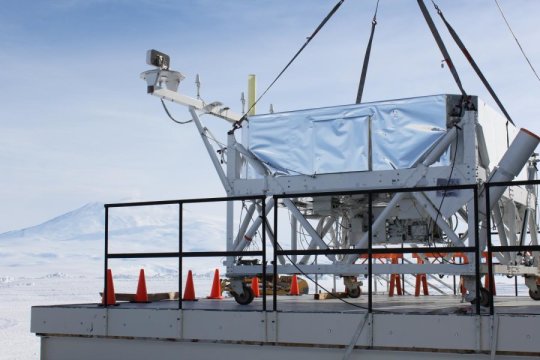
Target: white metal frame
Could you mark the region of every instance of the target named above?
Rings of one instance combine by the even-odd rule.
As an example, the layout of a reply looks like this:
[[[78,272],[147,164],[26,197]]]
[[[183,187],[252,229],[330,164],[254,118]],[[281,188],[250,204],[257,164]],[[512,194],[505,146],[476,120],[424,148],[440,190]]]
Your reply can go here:
[[[161,70],[151,70],[142,74],[152,95],[187,106],[210,157],[228,196],[290,194],[291,198],[285,198],[278,205],[286,208],[292,216],[290,243],[292,249],[298,248],[297,230],[304,229],[311,238],[309,249],[328,248],[324,238],[329,233],[333,247],[367,248],[368,235],[351,217],[347,219],[357,231],[353,234],[348,233],[349,241],[345,244],[339,244],[339,219],[331,214],[312,216],[313,209],[299,206],[294,194],[361,190],[396,189],[437,185],[437,179],[457,178],[460,184],[481,184],[487,181],[511,181],[518,174],[533,153],[539,139],[528,132],[520,132],[497,167],[488,169],[489,156],[477,111],[469,109],[448,126],[448,131],[432,148],[428,149],[414,166],[408,169],[330,174],[282,176],[275,176],[236,139],[234,131],[227,134],[226,165],[222,165],[207,137],[208,131],[201,122],[199,113],[209,113],[232,123],[242,118],[218,102],[209,107],[199,100],[177,93],[179,73]],[[473,193],[460,189],[455,197],[438,197],[433,192],[397,193],[385,201],[377,209],[372,227],[374,245],[386,245],[386,229],[390,218],[397,216],[435,222],[453,246],[475,246]],[[503,245],[517,245],[519,241],[517,233],[524,229],[530,229],[532,243],[537,245],[536,194],[533,187],[501,188],[493,189],[491,209]],[[344,276],[346,286],[356,285],[356,275],[367,274],[367,266],[355,263],[359,257],[350,255],[340,259],[330,255],[326,264],[308,263],[309,257],[280,259],[279,273],[333,274]],[[466,283],[471,301],[476,297],[472,279],[475,269],[475,256],[470,256],[468,265],[440,264],[373,264],[373,274],[403,273],[450,274],[470,276]],[[239,229],[235,234],[233,204],[229,201],[227,209],[227,251],[242,251],[249,245],[262,222],[260,204],[251,203]],[[495,254],[501,265],[493,267],[497,273],[540,275],[538,253],[534,253],[530,266],[523,266],[517,253],[505,254]],[[234,257],[226,259],[227,276],[234,278],[260,273],[260,266],[237,265]],[[478,211],[480,227],[481,250],[485,249],[486,230],[484,196],[481,192]],[[431,167],[449,148],[455,156],[452,165]],[[242,170],[248,163],[259,177],[247,179],[241,176]],[[449,221],[453,215],[466,227],[459,234]],[[366,216],[365,202],[355,209],[356,216]],[[270,197],[266,204],[267,215],[276,205]],[[535,179],[534,164],[529,163],[529,179]],[[272,239],[274,229],[267,225],[268,235]],[[404,211],[405,204],[415,205]],[[313,220],[319,221],[319,226],[312,225]],[[170,76],[173,85],[167,84]],[[535,287],[530,280],[527,285]]]

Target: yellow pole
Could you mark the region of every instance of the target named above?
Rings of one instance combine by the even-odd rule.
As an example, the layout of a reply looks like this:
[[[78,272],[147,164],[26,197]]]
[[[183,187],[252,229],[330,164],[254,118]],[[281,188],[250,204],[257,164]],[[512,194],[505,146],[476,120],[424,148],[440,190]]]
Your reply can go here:
[[[256,106],[253,106],[256,100],[256,75],[252,74],[251,74],[249,75],[248,76],[248,109],[251,109],[248,114],[249,115],[255,115],[256,113]]]

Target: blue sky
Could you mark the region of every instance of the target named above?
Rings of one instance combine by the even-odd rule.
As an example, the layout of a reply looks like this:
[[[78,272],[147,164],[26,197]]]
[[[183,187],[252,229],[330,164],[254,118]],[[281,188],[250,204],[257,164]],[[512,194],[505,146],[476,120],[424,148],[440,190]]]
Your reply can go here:
[[[147,95],[139,73],[146,70],[145,53],[150,47],[171,54],[172,68],[186,74],[186,81],[180,86],[186,94],[195,94],[194,77],[198,72],[202,80],[202,96],[207,102],[219,100],[240,111],[240,92],[245,91],[247,74],[257,74],[260,92],[272,80],[335,3],[331,1],[273,1],[73,0],[57,1],[3,1],[0,16],[0,89],[2,96],[0,113],[0,232],[30,226],[92,201],[112,202],[127,199],[147,200],[225,195],[193,125],[179,126],[167,120],[157,99]],[[265,112],[271,102],[277,111],[352,103],[354,98],[376,0],[348,0],[297,61],[261,102],[258,112]],[[443,93],[456,93],[457,89],[447,69],[440,68],[441,56],[414,0],[381,0],[377,28],[364,100],[371,101]],[[539,114],[540,82],[535,79],[506,28],[493,0],[439,0],[438,3],[473,55],[517,124],[540,133]],[[499,0],[534,66],[540,68],[540,22],[540,0]],[[467,92],[493,102],[448,36],[430,3],[426,2],[450,50]],[[219,120],[206,118],[207,126],[222,139],[229,127]],[[185,108],[171,105],[171,110],[180,119],[189,117]]]

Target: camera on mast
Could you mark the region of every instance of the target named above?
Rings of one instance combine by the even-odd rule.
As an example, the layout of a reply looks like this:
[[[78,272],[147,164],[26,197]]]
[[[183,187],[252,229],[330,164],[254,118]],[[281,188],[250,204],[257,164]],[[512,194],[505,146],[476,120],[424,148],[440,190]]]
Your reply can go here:
[[[169,55],[153,49],[147,51],[146,62],[149,65],[155,66],[162,70],[168,70],[169,68],[170,63],[170,59]]]

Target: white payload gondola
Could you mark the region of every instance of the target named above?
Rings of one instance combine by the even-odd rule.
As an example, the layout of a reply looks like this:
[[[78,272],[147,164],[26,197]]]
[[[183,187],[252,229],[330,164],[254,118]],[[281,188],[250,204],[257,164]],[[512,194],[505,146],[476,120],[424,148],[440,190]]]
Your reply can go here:
[[[277,205],[286,208],[294,220],[289,238],[280,237],[279,246],[286,249],[298,249],[297,231],[301,228],[309,235],[309,249],[365,249],[368,245],[368,198],[366,194],[343,195],[339,193],[372,190],[372,246],[377,247],[435,247],[434,252],[444,252],[444,247],[473,247],[476,243],[475,221],[479,224],[480,251],[485,251],[487,231],[484,183],[490,181],[533,180],[536,176],[534,152],[540,138],[526,130],[519,130],[478,98],[453,95],[439,95],[251,116],[243,124],[240,140],[235,137],[241,132],[230,131],[225,152],[226,165],[222,165],[206,136],[206,129],[201,123],[198,114],[208,112],[233,122],[240,117],[222,109],[205,109],[204,105],[176,92],[178,73],[159,69],[143,73],[152,94],[187,106],[211,157],[228,196],[267,195],[266,214],[275,206],[273,194],[281,197]],[[533,186],[508,188],[501,186],[492,188],[490,208],[502,245],[519,245],[521,233],[530,229],[531,242],[536,245],[536,194]],[[361,283],[356,276],[368,273],[367,265],[358,263],[359,255],[334,256],[329,254],[315,262],[313,255],[280,257],[279,274],[332,274],[342,276],[349,294],[359,295]],[[470,254],[468,264],[459,266],[447,260],[453,255],[449,253],[438,263],[373,264],[373,274],[450,274],[463,276],[470,302],[475,300],[475,257]],[[261,225],[261,204],[254,202],[245,213],[240,226],[233,228],[234,207],[228,206],[227,251],[242,251],[250,245]],[[534,294],[539,292],[535,281],[539,273],[538,253],[496,252],[496,272],[511,275],[524,275],[535,280],[526,283]],[[241,285],[241,277],[261,273],[261,265],[229,257],[225,262],[233,290],[240,294],[247,289]],[[472,189],[402,192],[392,190],[443,186],[448,185],[479,186],[476,200]],[[276,230],[267,225],[268,236],[272,239]],[[175,83],[168,86],[169,73]],[[487,274],[487,268],[482,266],[482,273]],[[320,197],[319,193],[334,193]]]

